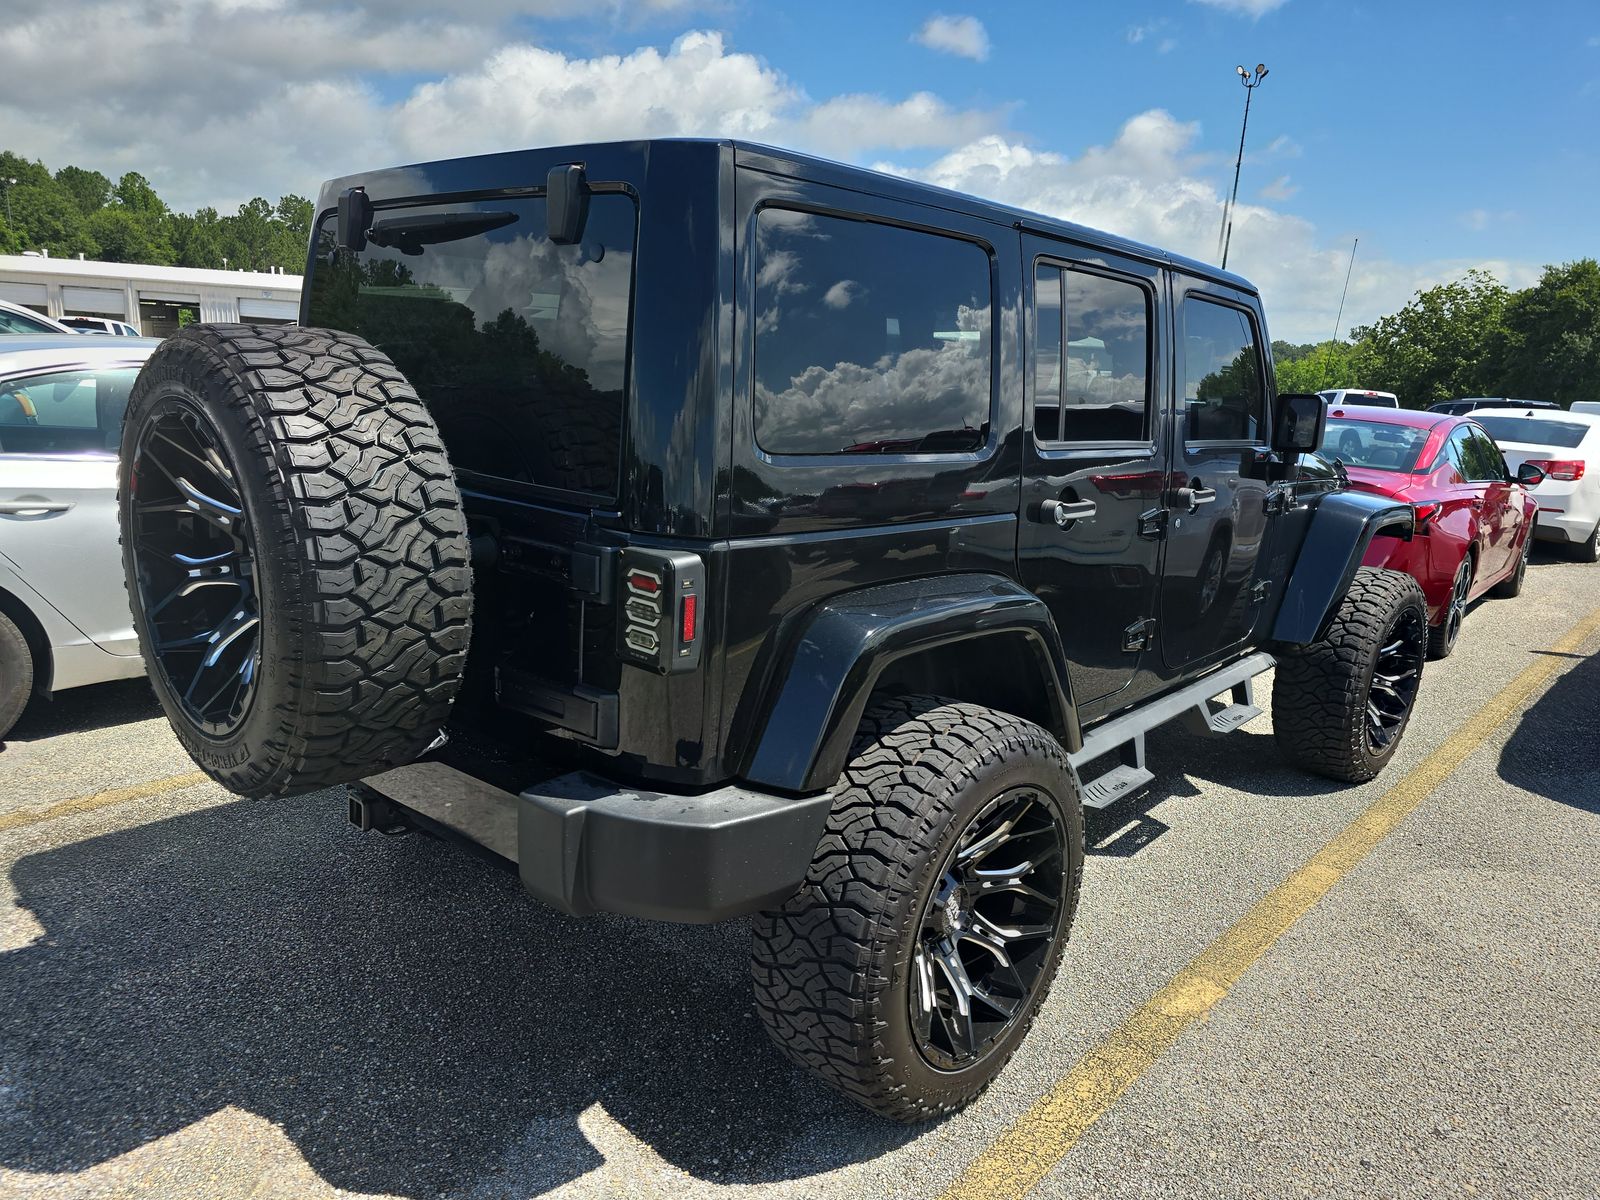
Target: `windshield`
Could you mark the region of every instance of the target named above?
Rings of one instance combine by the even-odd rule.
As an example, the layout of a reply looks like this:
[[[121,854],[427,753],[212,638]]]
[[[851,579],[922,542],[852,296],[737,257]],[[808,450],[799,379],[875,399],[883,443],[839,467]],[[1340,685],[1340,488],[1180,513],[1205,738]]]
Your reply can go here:
[[[1368,421],[1344,418],[1329,418],[1320,452],[1327,459],[1337,458],[1349,467],[1401,472],[1411,472],[1428,437],[1429,430]]]
[[[557,245],[547,238],[544,198],[523,196],[379,210],[364,251],[335,253],[333,216],[322,222],[311,284],[309,324],[358,333],[389,355],[429,407],[458,471],[566,491],[615,497],[627,368],[636,212],[633,198],[619,193],[593,194],[581,245]]]
[[[1496,441],[1534,444],[1563,448],[1574,448],[1580,444],[1591,427],[1585,424],[1542,418],[1486,414],[1480,410],[1474,416]]]

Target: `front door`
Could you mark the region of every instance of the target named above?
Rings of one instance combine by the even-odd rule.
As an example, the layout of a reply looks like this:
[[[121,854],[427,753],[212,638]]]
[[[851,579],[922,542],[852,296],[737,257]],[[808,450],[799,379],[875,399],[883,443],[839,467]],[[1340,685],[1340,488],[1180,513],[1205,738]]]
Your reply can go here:
[[[1156,317],[1161,276],[1157,267],[1064,242],[1025,235],[1028,329],[1028,417],[1023,472],[1024,519],[1020,525],[1018,553],[1022,581],[1050,607],[1065,646],[1074,698],[1080,709],[1101,700],[1100,711],[1116,707],[1115,695],[1130,682],[1153,635],[1165,466],[1164,406],[1159,402],[1169,359]]]
[[[1175,274],[1173,316],[1178,360],[1176,410],[1172,437],[1173,467],[1166,500],[1169,513],[1161,597],[1160,636],[1163,660],[1170,670],[1187,672],[1239,645],[1251,632],[1271,584],[1257,579],[1266,531],[1270,437],[1262,330],[1248,298],[1222,286]]]

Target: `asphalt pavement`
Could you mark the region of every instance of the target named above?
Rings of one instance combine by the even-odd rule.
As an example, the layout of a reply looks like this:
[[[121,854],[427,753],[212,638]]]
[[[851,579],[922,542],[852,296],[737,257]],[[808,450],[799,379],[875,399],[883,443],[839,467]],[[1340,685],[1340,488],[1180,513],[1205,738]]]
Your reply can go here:
[[[990,1093],[964,1114],[920,1129],[883,1124],[792,1069],[769,1047],[748,1003],[746,922],[700,928],[561,916],[532,901],[511,876],[444,842],[356,832],[338,791],[287,801],[242,802],[194,776],[142,681],[84,689],[30,709],[0,752],[0,1197],[303,1197],[934,1196],[960,1186],[1000,1139],[1038,1126],[1037,1104],[1215,941],[1462,730],[1531,664],[1548,663],[1549,679],[1467,750],[1401,823],[1340,877],[1077,1137],[1057,1137],[1036,1197],[1482,1196],[1595,1198],[1600,1188],[1600,678],[1600,637],[1547,654],[1600,606],[1600,569],[1538,552],[1522,599],[1477,604],[1454,657],[1428,667],[1418,710],[1395,762],[1372,784],[1346,788],[1298,774],[1277,756],[1267,714],[1224,739],[1163,730],[1149,741],[1154,789],[1090,823],[1091,856],[1072,944],[1035,1032]]]

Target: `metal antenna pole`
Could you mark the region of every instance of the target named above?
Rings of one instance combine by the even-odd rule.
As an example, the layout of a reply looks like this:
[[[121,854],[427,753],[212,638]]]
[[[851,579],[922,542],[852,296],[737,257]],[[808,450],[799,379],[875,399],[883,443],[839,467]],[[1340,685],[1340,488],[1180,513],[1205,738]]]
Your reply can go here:
[[[1353,240],[1352,250],[1339,306],[1332,340],[1337,344],[1340,325],[1342,321],[1342,312],[1347,294],[1349,282],[1353,271],[1353,264],[1359,242],[1358,237]]]
[[[1242,165],[1242,157],[1245,145],[1252,91],[1263,82],[1269,71],[1264,64],[1258,64],[1253,76],[1241,65],[1235,69],[1247,91],[1234,179],[1230,198],[1224,209],[1222,228],[1219,232],[1219,246],[1222,268],[1226,270],[1228,255],[1231,245],[1231,230],[1233,213],[1236,208],[1238,190]]]

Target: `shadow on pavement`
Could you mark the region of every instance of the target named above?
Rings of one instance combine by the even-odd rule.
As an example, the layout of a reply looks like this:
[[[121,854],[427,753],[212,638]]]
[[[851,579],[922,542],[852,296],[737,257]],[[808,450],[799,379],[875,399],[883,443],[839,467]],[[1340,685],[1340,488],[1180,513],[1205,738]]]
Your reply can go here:
[[[614,918],[568,919],[526,897],[513,876],[421,834],[389,839],[345,827],[341,793],[285,801],[226,804],[22,858],[11,873],[18,900],[44,927],[36,943],[0,954],[0,1164],[35,1172],[81,1171],[234,1105],[278,1123],[319,1176],[339,1188],[407,1195],[538,1194],[601,1164],[576,1117],[595,1103],[672,1165],[697,1176],[747,1184],[802,1177],[886,1153],[917,1132],[870,1117],[783,1062],[753,1015],[747,983],[747,924],[665,926]]]
[[[1600,815],[1600,655],[1587,657],[1565,672],[1523,716],[1501,752],[1498,770],[1502,779],[1519,788]]]
[[[64,734],[93,730],[162,716],[161,708],[147,679],[139,678],[92,685],[60,692],[50,699],[34,696],[5,740],[20,742],[35,741]]]

